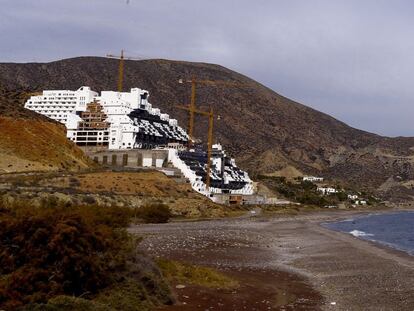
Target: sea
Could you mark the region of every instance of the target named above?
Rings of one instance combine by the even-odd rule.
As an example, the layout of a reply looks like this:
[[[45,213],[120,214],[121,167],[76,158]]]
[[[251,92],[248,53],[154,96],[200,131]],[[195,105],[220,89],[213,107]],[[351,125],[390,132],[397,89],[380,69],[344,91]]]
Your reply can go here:
[[[389,213],[371,214],[348,219],[336,222],[324,223],[323,226],[336,231],[344,232],[359,238],[375,242],[407,253],[414,256],[414,211],[400,211],[402,212]]]

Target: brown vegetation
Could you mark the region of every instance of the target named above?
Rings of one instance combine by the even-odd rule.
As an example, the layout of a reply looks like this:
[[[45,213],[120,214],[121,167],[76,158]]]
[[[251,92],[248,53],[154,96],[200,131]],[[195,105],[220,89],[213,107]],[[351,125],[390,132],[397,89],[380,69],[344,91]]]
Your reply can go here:
[[[87,292],[94,293],[110,284],[112,273],[122,268],[126,261],[126,232],[117,228],[128,224],[127,212],[116,209],[109,209],[103,210],[98,213],[90,208],[79,208],[67,210],[63,208],[43,209],[22,208],[1,211],[1,221],[2,229],[0,233],[1,248],[0,255],[0,274],[5,275],[0,282],[0,304],[7,309],[15,308],[23,304],[46,301],[51,297],[61,294],[73,295],[77,296]]]
[[[13,310],[23,306],[31,306],[28,310],[51,310],[57,296],[63,295],[93,299],[112,310],[121,310],[114,299],[122,293],[135,292],[134,302],[129,310],[145,310],[144,306],[152,306],[159,303],[171,302],[168,287],[162,280],[161,276],[148,259],[136,254],[135,245],[125,230],[132,214],[129,209],[116,207],[107,208],[92,206],[75,207],[69,208],[60,206],[37,208],[15,205],[12,209],[1,207],[0,212],[0,221],[1,225],[0,238],[0,309]],[[79,299],[71,302],[71,306],[83,302]],[[43,309],[38,304],[46,304]],[[46,307],[50,299],[49,309]]]

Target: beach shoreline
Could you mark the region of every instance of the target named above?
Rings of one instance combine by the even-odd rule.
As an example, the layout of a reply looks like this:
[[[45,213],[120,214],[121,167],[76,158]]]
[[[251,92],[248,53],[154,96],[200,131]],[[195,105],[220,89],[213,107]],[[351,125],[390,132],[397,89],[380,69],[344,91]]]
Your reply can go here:
[[[273,301],[268,295],[265,299],[271,301],[271,310],[295,310],[295,303],[303,309],[310,310],[412,310],[414,306],[414,257],[392,248],[323,227],[323,223],[375,213],[391,213],[413,209],[388,209],[384,210],[334,211],[302,214],[288,217],[279,217],[263,216],[239,219],[227,219],[207,221],[171,223],[164,225],[143,225],[131,227],[130,232],[145,237],[140,247],[154,257],[159,256],[213,267],[231,274],[237,270],[243,280],[243,274],[260,278],[267,274],[276,273],[277,277],[265,279],[259,282],[252,282],[258,291],[268,283],[273,286]],[[284,301],[279,298],[281,294],[288,295],[289,299]],[[243,299],[249,299],[248,292]],[[224,308],[219,310],[233,310]]]
[[[293,237],[293,241],[285,246],[284,252],[290,254],[290,258],[279,266],[307,277],[315,289],[319,291],[325,299],[325,303],[321,308],[327,310],[389,310],[414,310],[413,290],[414,282],[414,257],[407,253],[376,242],[370,241],[355,237],[350,234],[329,229],[323,226],[323,223],[339,221],[360,216],[408,211],[413,209],[393,209],[345,213],[319,214],[300,216],[284,224],[285,228],[289,222],[296,227],[295,233],[287,231]],[[280,233],[284,229],[280,227],[275,231]],[[300,251],[293,251],[296,246]]]
[[[326,221],[318,223],[319,226],[325,229],[343,234],[350,237],[363,241],[375,247],[379,248],[388,253],[409,260],[414,258],[414,255],[408,251],[397,247],[397,246],[383,242],[380,240],[376,240],[365,238],[362,236],[355,236],[350,232],[344,231],[334,228],[329,228],[326,224],[334,224],[338,222],[345,221],[350,221],[354,219],[354,218],[365,217],[388,214],[393,214],[409,212],[413,213],[414,209],[398,209],[396,210],[392,210],[375,213],[368,213],[358,214],[356,217],[346,218],[330,219]]]

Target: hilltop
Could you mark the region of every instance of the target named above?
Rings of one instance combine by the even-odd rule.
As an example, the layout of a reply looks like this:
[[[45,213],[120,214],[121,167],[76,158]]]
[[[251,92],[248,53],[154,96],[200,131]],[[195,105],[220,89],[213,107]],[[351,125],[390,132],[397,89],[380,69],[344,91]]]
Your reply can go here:
[[[220,119],[215,122],[215,136],[239,162],[242,168],[247,169],[252,175],[267,174],[275,175],[288,173],[294,175],[300,173],[321,175],[347,185],[365,189],[380,189],[385,196],[411,196],[411,183],[414,179],[413,162],[413,155],[414,138],[388,138],[353,128],[330,116],[289,99],[245,76],[221,66],[212,64],[164,60],[144,60],[140,61],[125,61],[125,91],[134,86],[150,90],[150,102],[179,120],[180,124],[186,124],[187,114],[176,109],[175,104],[188,104],[190,86],[177,83],[180,78],[188,79],[194,76],[201,79],[237,82],[246,86],[242,87],[214,86],[200,86],[197,90],[198,107],[205,110],[211,105]],[[83,85],[88,85],[97,91],[116,88],[118,60],[95,57],[80,57],[47,63],[30,63],[26,64],[6,63],[0,64],[0,84],[8,90],[19,90],[38,91],[44,89],[76,89]],[[201,119],[197,121],[196,136],[205,139],[208,120]],[[7,108],[9,114],[20,113],[20,108],[16,106]]]

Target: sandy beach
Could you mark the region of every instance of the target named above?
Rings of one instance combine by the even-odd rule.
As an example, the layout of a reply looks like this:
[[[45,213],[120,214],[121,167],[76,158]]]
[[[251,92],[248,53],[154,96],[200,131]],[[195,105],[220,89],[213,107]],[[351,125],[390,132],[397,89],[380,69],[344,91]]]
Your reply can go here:
[[[159,256],[217,268],[239,280],[241,285],[236,291],[207,290],[189,286],[176,292],[180,305],[164,309],[167,310],[414,310],[414,258],[404,253],[321,227],[320,223],[356,216],[360,212],[343,212],[335,211],[307,214],[291,217],[255,217],[192,222],[179,222],[161,225],[139,225],[131,227],[130,231],[145,238],[139,247],[154,257]]]

